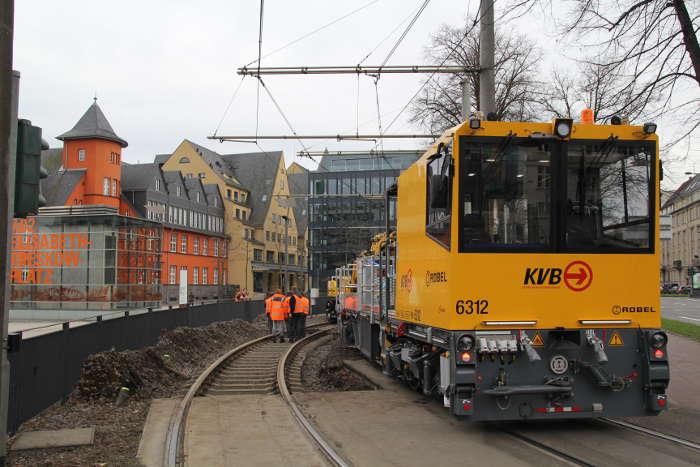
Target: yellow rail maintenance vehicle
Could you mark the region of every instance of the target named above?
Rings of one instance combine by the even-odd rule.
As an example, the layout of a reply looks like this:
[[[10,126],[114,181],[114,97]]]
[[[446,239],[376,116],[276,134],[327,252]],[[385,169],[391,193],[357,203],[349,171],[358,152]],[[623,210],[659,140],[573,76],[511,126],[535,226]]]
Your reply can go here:
[[[666,408],[669,377],[666,334],[660,329],[659,264],[659,182],[662,175],[655,124],[629,125],[615,117],[610,125],[594,125],[588,111],[588,123],[559,118],[550,123],[485,121],[475,117],[449,130],[398,178],[396,238],[384,237],[382,250],[369,252],[339,274],[356,278],[354,300],[339,293],[356,346],[391,373],[427,394],[441,398],[454,414],[477,420],[541,419],[655,415]]]

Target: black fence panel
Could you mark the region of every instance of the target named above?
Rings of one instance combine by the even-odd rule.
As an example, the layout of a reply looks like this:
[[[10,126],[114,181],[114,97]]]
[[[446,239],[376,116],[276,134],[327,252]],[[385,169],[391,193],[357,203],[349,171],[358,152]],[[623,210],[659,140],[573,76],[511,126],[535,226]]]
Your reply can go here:
[[[260,301],[243,302],[224,302],[161,310],[99,321],[92,324],[73,327],[64,326],[62,331],[29,338],[22,341],[18,351],[8,354],[10,365],[10,381],[7,431],[12,434],[25,421],[71,393],[80,376],[82,364],[89,355],[111,349],[118,350],[136,349],[154,345],[162,333],[181,326],[200,327],[219,321],[228,321],[236,319],[251,321],[264,311],[264,303]]]

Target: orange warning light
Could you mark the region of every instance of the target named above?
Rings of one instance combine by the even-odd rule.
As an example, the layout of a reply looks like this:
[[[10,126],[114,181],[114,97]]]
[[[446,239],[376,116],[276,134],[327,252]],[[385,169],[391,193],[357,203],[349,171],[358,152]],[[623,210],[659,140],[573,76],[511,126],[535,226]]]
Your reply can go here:
[[[582,110],[581,115],[581,122],[585,124],[593,124],[594,122],[594,117],[593,110],[589,108],[586,108]]]

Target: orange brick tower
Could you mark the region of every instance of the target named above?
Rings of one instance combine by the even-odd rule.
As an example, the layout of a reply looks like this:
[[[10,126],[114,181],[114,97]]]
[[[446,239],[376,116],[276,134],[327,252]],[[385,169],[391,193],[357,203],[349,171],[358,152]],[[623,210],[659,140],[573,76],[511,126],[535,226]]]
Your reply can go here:
[[[97,204],[110,206],[118,209],[120,204],[121,190],[121,149],[127,146],[127,142],[121,138],[117,136],[94,98],[94,102],[71,130],[57,137],[64,142],[63,155],[63,167],[67,170],[85,170],[85,175],[83,189],[83,198],[79,204]]]

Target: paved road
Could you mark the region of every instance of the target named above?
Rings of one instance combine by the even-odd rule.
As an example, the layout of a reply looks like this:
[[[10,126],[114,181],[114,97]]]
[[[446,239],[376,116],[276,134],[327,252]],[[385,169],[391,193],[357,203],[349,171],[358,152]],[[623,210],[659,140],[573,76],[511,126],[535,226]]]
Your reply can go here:
[[[661,300],[662,317],[695,324],[700,325],[700,299],[683,297],[662,297]]]

